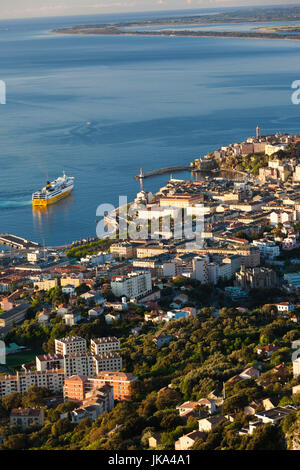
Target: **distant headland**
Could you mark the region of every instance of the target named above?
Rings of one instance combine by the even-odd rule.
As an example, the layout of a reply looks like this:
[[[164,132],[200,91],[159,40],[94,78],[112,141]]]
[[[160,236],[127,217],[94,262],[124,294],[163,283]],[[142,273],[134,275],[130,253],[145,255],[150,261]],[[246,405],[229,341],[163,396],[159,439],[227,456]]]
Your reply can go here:
[[[300,25],[274,26],[255,27],[250,31],[194,30],[188,28],[195,26],[205,26],[209,25],[216,26],[224,24],[254,23],[279,22],[291,22],[300,21],[300,7],[274,7],[270,8],[254,8],[213,14],[173,17],[167,18],[159,18],[148,20],[121,22],[117,22],[102,24],[75,25],[70,27],[56,29],[49,32],[57,34],[84,35],[110,35],[133,36],[206,37],[269,39],[294,40],[300,40]],[[167,28],[158,30],[150,28],[163,27]],[[186,25],[187,29],[176,29],[177,27],[185,27]]]

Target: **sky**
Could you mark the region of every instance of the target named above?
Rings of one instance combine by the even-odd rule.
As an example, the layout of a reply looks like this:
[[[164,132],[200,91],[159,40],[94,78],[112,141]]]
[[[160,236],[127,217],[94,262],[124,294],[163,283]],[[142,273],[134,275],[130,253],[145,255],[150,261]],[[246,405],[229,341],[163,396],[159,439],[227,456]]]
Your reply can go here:
[[[13,18],[59,16],[90,14],[101,14],[125,12],[151,11],[185,9],[211,8],[224,7],[256,5],[274,5],[276,4],[287,5],[291,3],[300,5],[300,0],[263,0],[166,0],[0,0],[0,19]]]

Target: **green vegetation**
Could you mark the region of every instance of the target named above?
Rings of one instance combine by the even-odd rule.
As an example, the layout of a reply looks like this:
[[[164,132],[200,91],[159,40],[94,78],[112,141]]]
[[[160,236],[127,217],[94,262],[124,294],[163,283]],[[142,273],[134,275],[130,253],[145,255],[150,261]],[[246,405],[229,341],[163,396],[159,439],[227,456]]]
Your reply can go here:
[[[150,326],[144,328],[139,336],[131,335],[125,326],[107,327],[99,320],[90,325],[77,326],[68,331],[62,331],[63,325],[56,325],[43,349],[50,350],[53,339],[61,334],[80,334],[87,338],[96,334],[117,334],[121,340],[124,369],[140,377],[132,387],[133,399],[131,403],[117,403],[115,408],[92,423],[85,420],[78,425],[72,424],[68,418],[60,418],[62,404],[55,410],[48,411],[45,426],[41,429],[30,429],[24,432],[11,428],[4,423],[8,410],[26,399],[15,394],[1,400],[3,423],[0,434],[5,436],[3,448],[46,449],[67,449],[110,450],[147,448],[147,437],[153,433],[161,433],[161,449],[174,449],[174,443],[180,436],[197,428],[197,419],[191,418],[186,422],[178,416],[177,405],[186,400],[197,400],[208,395],[212,390],[222,390],[224,382],[258,361],[256,345],[273,343],[281,347],[270,362],[261,362],[262,380],[270,382],[266,389],[253,380],[242,380],[227,384],[223,412],[238,413],[239,418],[233,423],[226,421],[209,434],[206,440],[197,442],[194,447],[204,450],[217,449],[260,449],[264,446],[282,448],[286,445],[284,427],[272,428],[264,425],[251,436],[240,436],[233,431],[247,424],[247,417],[242,413],[244,407],[253,399],[269,397],[285,403],[293,403],[295,399],[291,394],[291,386],[297,384],[290,374],[291,341],[300,337],[300,332],[293,322],[278,317],[275,307],[265,306],[247,313],[242,313],[234,309],[221,308],[219,319],[212,317],[213,308],[203,308],[197,316],[160,325],[157,332]],[[171,335],[173,339],[170,343],[158,349],[152,340],[158,332]],[[273,366],[283,361],[288,365],[288,376],[282,381],[273,373]],[[25,397],[30,406],[42,398],[36,391],[35,396],[28,392]],[[28,330],[34,327],[28,325],[13,332]],[[164,388],[171,384],[173,388]]]
[[[255,155],[250,154],[246,155],[243,156],[238,159],[239,163],[237,164],[236,169],[249,172],[254,176],[258,176],[260,168],[267,167],[269,158],[265,155],[262,153],[258,153],[260,154],[253,154]]]
[[[107,239],[101,239],[92,242],[80,245],[77,245],[73,247],[66,251],[67,256],[71,258],[74,258],[79,259],[88,255],[96,254],[100,251],[107,251],[114,242],[115,244],[115,240]]]

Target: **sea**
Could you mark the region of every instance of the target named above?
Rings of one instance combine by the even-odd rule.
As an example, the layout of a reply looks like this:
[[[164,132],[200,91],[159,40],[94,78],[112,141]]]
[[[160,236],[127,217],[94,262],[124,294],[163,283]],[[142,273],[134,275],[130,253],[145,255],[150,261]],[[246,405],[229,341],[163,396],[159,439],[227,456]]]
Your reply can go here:
[[[227,38],[82,36],[53,34],[49,30],[79,24],[90,24],[196,13],[197,12],[158,12],[139,14],[102,15],[0,21],[0,79],[6,83],[6,105],[0,105],[0,233],[7,232],[50,246],[61,245],[96,235],[97,209],[102,204],[118,207],[120,195],[133,200],[140,189],[139,182],[134,179],[142,167],[144,172],[170,166],[185,165],[224,145],[243,140],[255,134],[255,128],[259,123],[263,134],[281,132],[300,133],[300,105],[291,104],[292,83],[300,78],[300,42],[293,40],[274,40]],[[71,196],[43,210],[32,210],[31,194],[64,172],[75,178],[75,189]],[[154,192],[167,183],[172,175],[166,174],[143,181],[145,189]],[[174,178],[193,178],[189,172],[173,174]],[[225,30],[238,30],[239,25],[227,25]],[[241,31],[250,26],[240,25]]]

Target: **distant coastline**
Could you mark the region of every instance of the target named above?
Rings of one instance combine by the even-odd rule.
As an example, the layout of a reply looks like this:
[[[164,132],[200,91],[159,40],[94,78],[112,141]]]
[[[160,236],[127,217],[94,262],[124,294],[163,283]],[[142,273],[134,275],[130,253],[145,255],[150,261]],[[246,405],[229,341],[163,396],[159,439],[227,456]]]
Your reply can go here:
[[[211,15],[201,15],[174,17],[158,19],[109,23],[107,24],[85,24],[51,30],[50,33],[72,35],[89,35],[150,36],[173,37],[204,37],[227,38],[269,39],[286,40],[300,40],[300,25],[274,26],[269,26],[259,27],[258,23],[275,22],[291,22],[300,21],[300,7],[281,7],[279,8],[271,8],[244,10],[239,10],[229,13],[222,13]],[[221,26],[227,24],[239,24],[239,23],[255,25],[252,31],[240,31],[192,30],[188,27],[195,26]],[[164,26],[169,29],[159,30],[151,29]],[[179,26],[187,28],[185,29],[173,29]]]
[[[50,33],[57,34],[84,36],[90,35],[91,36],[103,36],[107,35],[112,36],[118,35],[119,36],[137,36],[177,37],[200,37],[229,38],[259,39],[284,40],[289,40],[300,41],[300,33],[291,35],[292,34],[260,33],[229,32],[223,31],[218,32],[214,31],[201,31],[182,30],[180,31],[176,30],[154,31],[134,31],[114,30],[106,28],[101,28],[93,30],[89,29],[75,30],[69,28],[67,29],[50,31]]]

